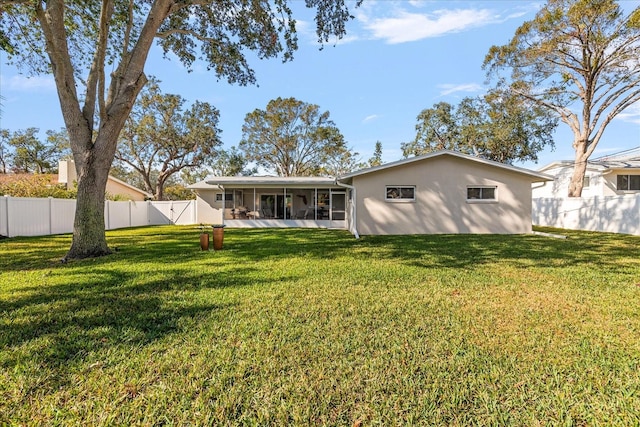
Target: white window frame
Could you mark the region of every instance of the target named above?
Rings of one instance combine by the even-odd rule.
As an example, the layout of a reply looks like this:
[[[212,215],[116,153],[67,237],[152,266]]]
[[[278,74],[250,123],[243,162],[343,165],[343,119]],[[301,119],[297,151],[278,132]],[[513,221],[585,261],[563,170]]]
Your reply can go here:
[[[224,198],[225,203],[226,202],[232,201],[235,199],[233,198],[234,194],[230,192],[228,193],[216,193],[216,194],[215,198],[216,202],[222,202]]]
[[[385,187],[384,198],[386,202],[395,203],[414,203],[416,200],[416,185],[386,185]],[[402,189],[411,189],[413,192],[413,198],[404,198],[400,197],[396,198],[388,198],[388,191],[393,188],[398,188],[400,191],[400,195],[402,195]]]
[[[616,177],[616,190],[619,192],[633,193],[637,193],[640,189],[630,189],[631,185],[631,177],[634,176],[638,176],[639,174],[628,173],[626,174],[617,174]],[[619,177],[621,177],[622,176],[626,176],[627,185],[628,189],[623,189],[619,188],[618,183],[619,185]]]
[[[498,203],[498,187],[495,185],[468,185],[466,188],[466,203]],[[494,198],[479,198],[477,199],[469,198],[469,189],[480,189],[482,194],[483,189],[493,189],[494,193]]]

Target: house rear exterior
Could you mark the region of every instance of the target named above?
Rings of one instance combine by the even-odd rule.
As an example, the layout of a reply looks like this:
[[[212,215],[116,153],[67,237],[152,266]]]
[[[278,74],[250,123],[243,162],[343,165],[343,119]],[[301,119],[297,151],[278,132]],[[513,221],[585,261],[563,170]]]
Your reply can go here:
[[[531,211],[531,184],[552,179],[544,174],[446,150],[410,158],[363,170],[335,178],[229,177],[211,177],[190,187],[198,193],[197,220],[203,223],[225,222],[227,226],[268,227],[326,227],[347,229],[357,236],[362,235],[469,233],[496,234],[519,234],[532,232]]]
[[[357,228],[360,234],[414,234],[467,233],[516,234],[532,232],[531,215],[531,183],[547,180],[548,177],[523,169],[447,151],[442,151],[393,163],[347,175],[341,179],[357,189]]]

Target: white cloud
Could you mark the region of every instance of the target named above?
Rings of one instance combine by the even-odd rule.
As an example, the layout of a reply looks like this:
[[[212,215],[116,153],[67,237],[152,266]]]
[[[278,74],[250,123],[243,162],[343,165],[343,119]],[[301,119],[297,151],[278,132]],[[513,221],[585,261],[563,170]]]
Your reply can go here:
[[[427,2],[424,0],[409,0],[408,2],[411,6],[419,8],[419,7],[423,7]]]
[[[4,88],[11,91],[33,92],[50,91],[56,91],[55,82],[52,76],[41,76],[27,77],[19,75],[15,75],[10,77],[0,76],[0,79]]]
[[[375,120],[379,118],[380,116],[376,114],[373,114],[368,116],[363,119],[363,123],[369,122]]]
[[[454,9],[450,10],[443,9],[427,13],[413,13],[397,9],[391,17],[369,19],[362,14],[357,15],[364,27],[371,32],[374,38],[384,40],[390,44],[395,44],[421,40],[427,38],[439,37],[445,34],[459,32],[497,22],[501,19],[487,9]]]
[[[475,83],[469,83],[465,84],[442,84],[437,86],[440,90],[440,96],[446,96],[454,93],[461,92],[479,92],[483,90],[483,86]]]
[[[320,45],[316,31],[315,23],[313,21],[297,20],[296,23],[296,31],[300,40],[313,45]],[[342,45],[358,41],[361,39],[356,33],[356,29],[349,28],[346,35],[339,39],[335,36],[331,36],[328,41],[324,44],[329,46],[334,45]]]
[[[640,102],[636,102],[636,103],[629,107],[623,112],[618,115],[617,118],[624,121],[636,124],[640,124]]]

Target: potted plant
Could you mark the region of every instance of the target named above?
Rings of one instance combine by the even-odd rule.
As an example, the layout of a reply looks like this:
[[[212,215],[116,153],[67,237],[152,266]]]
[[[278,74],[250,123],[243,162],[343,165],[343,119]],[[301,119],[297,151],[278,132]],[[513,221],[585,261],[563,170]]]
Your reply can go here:
[[[214,250],[221,250],[223,246],[224,234],[224,229],[225,225],[223,224],[214,224],[213,226],[212,224],[213,232],[213,246]]]
[[[209,241],[210,243],[209,237],[210,237],[208,232],[204,224],[200,224],[200,244],[201,250],[205,251],[209,250]]]

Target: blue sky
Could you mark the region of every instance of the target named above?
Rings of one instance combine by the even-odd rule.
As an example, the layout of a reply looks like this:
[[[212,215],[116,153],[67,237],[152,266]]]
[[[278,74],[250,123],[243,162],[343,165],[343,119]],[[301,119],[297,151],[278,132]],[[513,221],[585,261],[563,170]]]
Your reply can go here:
[[[241,129],[246,114],[257,108],[264,109],[270,100],[279,97],[294,97],[302,101],[319,105],[322,111],[328,110],[350,146],[365,160],[371,156],[376,141],[382,141],[384,162],[401,159],[400,144],[415,138],[416,117],[420,111],[442,101],[456,105],[463,97],[480,95],[486,91],[485,74],[480,66],[490,46],[506,44],[520,25],[533,17],[543,3],[536,1],[419,1],[365,0],[362,7],[354,10],[355,19],[348,24],[346,38],[318,49],[310,14],[298,14],[299,48],[293,61],[283,64],[279,59],[251,61],[258,80],[258,86],[240,87],[219,80],[201,64],[189,74],[177,60],[163,60],[159,48],[154,48],[145,72],[160,79],[163,93],[178,93],[190,102],[197,100],[209,102],[221,110],[220,126],[225,147],[237,146],[242,136]],[[28,79],[6,63],[6,56],[0,53],[0,91],[4,99],[0,127],[11,130],[38,127],[43,134],[48,129],[60,129],[63,125],[53,81],[48,75]],[[608,127],[594,155],[602,155],[640,146],[640,105],[635,105]],[[555,160],[573,158],[572,135],[567,126],[561,123],[555,137],[556,149],[540,152],[538,164],[530,162],[519,165],[536,169]],[[640,0],[622,0],[621,4],[627,12],[640,5]],[[294,1],[294,10],[304,12],[301,2]]]

